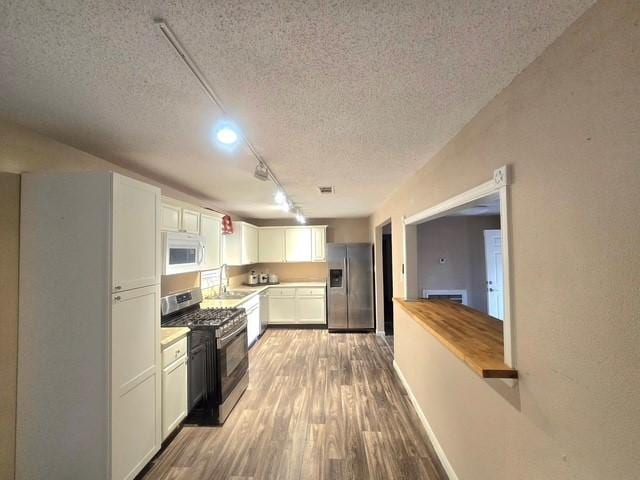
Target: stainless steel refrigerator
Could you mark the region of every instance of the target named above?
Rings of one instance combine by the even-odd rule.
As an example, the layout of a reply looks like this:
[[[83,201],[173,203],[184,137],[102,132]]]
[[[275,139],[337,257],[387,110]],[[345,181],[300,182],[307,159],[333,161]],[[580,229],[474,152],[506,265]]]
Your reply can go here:
[[[333,330],[374,330],[372,245],[368,243],[341,244],[332,243],[327,245],[328,313],[328,329]]]

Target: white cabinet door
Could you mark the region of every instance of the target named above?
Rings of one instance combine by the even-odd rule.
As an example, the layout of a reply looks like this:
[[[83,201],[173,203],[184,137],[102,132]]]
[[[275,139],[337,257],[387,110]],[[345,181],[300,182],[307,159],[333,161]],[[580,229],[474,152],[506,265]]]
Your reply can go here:
[[[187,415],[188,392],[187,375],[187,356],[185,355],[162,370],[162,440],[164,441],[168,436],[180,423]]]
[[[200,214],[199,212],[187,209],[182,209],[182,231],[189,233],[196,234],[200,234]]]
[[[113,178],[113,203],[112,222],[113,234],[112,257],[112,288],[114,292],[118,292],[159,283],[160,279],[160,192],[158,188],[146,184],[114,173]]]
[[[285,228],[261,228],[259,231],[259,259],[260,263],[280,263],[285,262]]]
[[[201,215],[200,226],[201,229],[200,234],[206,239],[206,245],[203,265],[202,270],[208,270],[218,268],[221,264],[221,220],[217,217],[203,214]]]
[[[112,296],[111,346],[111,414],[112,430],[111,441],[112,463],[112,478],[117,479],[133,478],[161,447],[161,413],[160,342],[160,316],[159,312],[160,298],[159,285],[126,291]]]
[[[222,241],[223,246],[222,250],[223,262],[228,265],[242,265],[242,233],[239,226],[234,226],[234,233],[222,235],[223,243]]]
[[[243,264],[253,264],[258,262],[258,228],[249,224],[243,223],[242,228],[243,232],[242,245],[243,250],[242,255]]]
[[[180,207],[168,204],[162,204],[161,211],[161,230],[166,231],[179,231],[181,227],[181,218],[182,210]]]
[[[286,243],[286,262],[307,262],[311,261],[312,251],[312,243],[311,228],[288,228],[286,231],[285,245]]]
[[[311,227],[312,233],[312,261],[317,262],[322,262],[326,261],[325,247],[326,245],[326,227]]]
[[[275,324],[282,323],[286,324],[295,323],[296,318],[295,313],[295,297],[293,296],[286,297],[274,296],[269,296],[269,324]]]
[[[296,319],[298,323],[321,324],[326,323],[325,310],[325,297],[310,297],[300,296],[296,298]]]

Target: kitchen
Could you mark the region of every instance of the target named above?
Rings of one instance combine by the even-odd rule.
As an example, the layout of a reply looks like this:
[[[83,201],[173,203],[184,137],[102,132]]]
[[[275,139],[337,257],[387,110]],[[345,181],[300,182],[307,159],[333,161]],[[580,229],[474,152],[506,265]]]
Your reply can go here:
[[[638,477],[638,310],[638,239],[640,95],[638,5],[635,1],[437,2],[157,2],[10,0],[0,7],[0,384],[0,478],[9,480],[70,479],[461,479],[632,479]]]

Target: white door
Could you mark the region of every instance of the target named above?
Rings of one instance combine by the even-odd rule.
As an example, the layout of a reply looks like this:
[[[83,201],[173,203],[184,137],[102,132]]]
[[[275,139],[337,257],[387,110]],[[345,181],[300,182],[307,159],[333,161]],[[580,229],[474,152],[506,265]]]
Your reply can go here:
[[[188,392],[187,375],[187,356],[185,355],[165,368],[162,373],[162,440],[166,439],[168,435],[172,432],[187,415]]]
[[[112,226],[113,230],[112,275],[112,292],[118,292],[150,285],[158,284],[160,280],[160,232],[159,228],[161,203],[159,188],[114,173],[113,178],[113,201]]]
[[[325,297],[309,297],[301,296],[296,298],[296,318],[298,323],[321,324],[326,323],[325,316]]]
[[[255,226],[243,223],[242,226],[243,231],[242,242],[242,264],[253,264],[258,262],[258,230]]]
[[[206,239],[206,245],[203,265],[202,266],[202,270],[208,270],[218,268],[221,264],[221,221],[218,217],[202,214],[200,221],[201,232],[199,233]]]
[[[182,231],[189,233],[196,234],[200,234],[200,214],[199,212],[186,209],[182,209]]]
[[[281,323],[290,324],[295,323],[296,318],[295,313],[295,297],[291,296],[287,297],[269,296],[269,304],[268,308],[269,316],[269,324],[276,324]]]
[[[485,253],[487,296],[487,314],[503,321],[504,313],[503,282],[502,240],[501,230],[484,230]]]
[[[261,228],[259,231],[259,259],[260,263],[281,263],[285,261],[285,228]]]
[[[326,242],[326,227],[312,227],[312,261],[317,262],[322,262],[326,260],[325,248]]]
[[[181,208],[173,205],[167,204],[162,204],[161,211],[161,230],[166,231],[179,231],[181,227]]]
[[[160,336],[160,316],[159,312],[160,298],[159,285],[126,291],[112,295],[111,347],[111,425],[112,479],[131,479],[139,472],[160,448],[161,440],[161,419]]]
[[[290,228],[286,230],[285,246],[286,244],[286,258],[287,262],[310,262],[312,255],[312,241],[311,228]]]

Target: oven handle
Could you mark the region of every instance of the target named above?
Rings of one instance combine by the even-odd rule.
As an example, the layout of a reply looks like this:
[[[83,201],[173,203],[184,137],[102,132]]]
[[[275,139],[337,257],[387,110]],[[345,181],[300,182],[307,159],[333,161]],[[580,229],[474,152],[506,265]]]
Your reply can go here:
[[[218,349],[222,348],[228,344],[232,340],[229,340],[233,338],[243,331],[246,331],[247,327],[246,319],[240,326],[240,327],[235,330],[231,333],[222,337],[217,339],[217,347]]]

